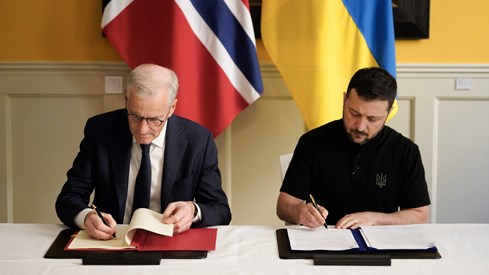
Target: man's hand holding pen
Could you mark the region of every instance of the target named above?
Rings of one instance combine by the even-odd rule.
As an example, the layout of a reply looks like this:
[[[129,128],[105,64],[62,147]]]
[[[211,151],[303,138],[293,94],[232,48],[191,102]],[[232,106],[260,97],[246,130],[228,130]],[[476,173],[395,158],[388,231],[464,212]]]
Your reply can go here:
[[[116,227],[117,223],[110,214],[104,213],[100,213],[104,219],[102,219],[95,210],[90,212],[86,215],[84,223],[85,229],[90,237],[95,239],[106,240],[114,238],[116,231]]]
[[[328,214],[328,212],[324,207],[317,205],[314,201],[304,205],[301,210],[300,215],[300,224],[310,228],[316,228],[321,226],[325,226],[327,228],[326,220],[325,220]]]

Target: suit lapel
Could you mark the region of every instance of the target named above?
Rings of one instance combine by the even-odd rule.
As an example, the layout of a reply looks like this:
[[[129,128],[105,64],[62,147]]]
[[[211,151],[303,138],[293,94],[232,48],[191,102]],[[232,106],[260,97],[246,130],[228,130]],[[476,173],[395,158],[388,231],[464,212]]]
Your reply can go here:
[[[167,132],[166,135],[165,146],[163,174],[163,180],[161,206],[162,212],[169,203],[171,198],[171,191],[173,188],[184,153],[187,147],[188,139],[182,138],[182,134],[184,127],[179,121],[177,117],[173,117],[168,120]]]
[[[122,223],[124,218],[125,207],[128,189],[128,181],[132,142],[132,136],[130,132],[127,120],[124,115],[124,118],[114,122],[119,124],[116,131],[113,136],[109,154],[111,157],[111,168],[114,179],[115,191],[116,191],[118,207],[119,212],[117,217],[115,217],[118,223]]]

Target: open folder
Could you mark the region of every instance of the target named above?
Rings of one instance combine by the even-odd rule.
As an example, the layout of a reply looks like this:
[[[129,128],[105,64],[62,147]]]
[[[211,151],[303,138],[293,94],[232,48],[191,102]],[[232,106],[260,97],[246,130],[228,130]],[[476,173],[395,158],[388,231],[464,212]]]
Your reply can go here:
[[[217,234],[217,228],[199,228],[191,229],[179,234],[173,235],[173,225],[165,224],[161,222],[162,218],[162,214],[144,208],[140,208],[134,212],[133,217],[129,225],[117,225],[117,237],[109,240],[97,240],[90,238],[85,230],[79,230],[66,245],[65,250],[80,250],[103,251],[131,250],[144,251],[208,251],[215,250],[215,246]]]
[[[392,258],[425,258],[436,259],[441,257],[433,241],[426,239],[421,227],[416,225],[409,225],[405,226],[369,226],[356,229],[326,229],[322,227],[313,229],[297,226],[277,230],[277,237],[280,258],[285,259],[312,258],[316,255],[321,254],[354,254],[358,255],[379,254],[388,254]]]

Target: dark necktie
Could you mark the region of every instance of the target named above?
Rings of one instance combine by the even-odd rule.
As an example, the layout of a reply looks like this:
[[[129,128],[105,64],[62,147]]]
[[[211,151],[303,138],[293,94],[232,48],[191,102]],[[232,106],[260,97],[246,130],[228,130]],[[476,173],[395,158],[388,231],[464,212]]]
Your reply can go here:
[[[142,150],[142,154],[140,168],[136,180],[134,195],[133,208],[133,212],[139,208],[149,208],[150,197],[151,183],[151,165],[149,151],[151,144],[140,144]]]

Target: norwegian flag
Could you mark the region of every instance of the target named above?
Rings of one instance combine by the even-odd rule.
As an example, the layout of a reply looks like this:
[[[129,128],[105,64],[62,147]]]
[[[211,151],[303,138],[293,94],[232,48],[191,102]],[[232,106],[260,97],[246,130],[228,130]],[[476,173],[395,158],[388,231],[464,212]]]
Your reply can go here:
[[[200,123],[212,131],[216,136],[224,130],[240,112],[259,98],[264,91],[256,51],[256,47],[248,0],[103,0],[104,9],[101,27],[106,37],[131,68],[144,63],[152,63],[167,67],[175,71],[179,79],[178,104],[176,114]]]

